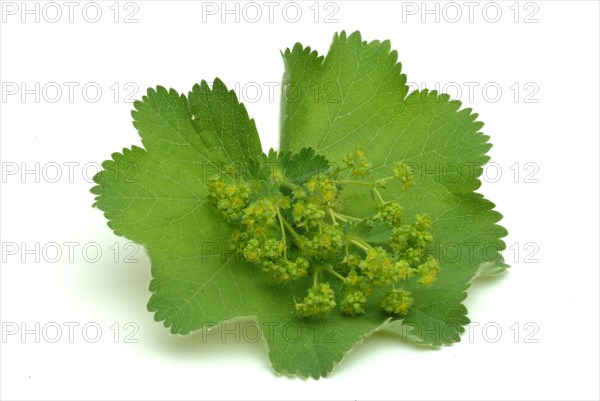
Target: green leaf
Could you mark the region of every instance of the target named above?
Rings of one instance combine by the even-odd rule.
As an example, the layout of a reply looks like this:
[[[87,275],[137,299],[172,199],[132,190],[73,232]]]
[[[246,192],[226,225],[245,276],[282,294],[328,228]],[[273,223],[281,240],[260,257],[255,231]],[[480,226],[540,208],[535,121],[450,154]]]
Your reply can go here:
[[[322,59],[308,49],[298,45],[284,53],[285,66],[284,85],[296,88],[299,95],[282,107],[281,149],[285,151],[292,151],[309,146],[335,164],[341,164],[341,158],[358,146],[367,150],[368,159],[374,167],[371,173],[374,180],[390,176],[394,163],[403,161],[415,170],[415,185],[408,192],[391,185],[382,194],[401,203],[407,216],[425,212],[433,219],[434,255],[439,258],[443,268],[433,289],[407,288],[413,293],[414,305],[402,322],[402,331],[408,331],[421,342],[433,345],[457,342],[467,323],[466,309],[461,303],[471,280],[482,265],[488,270],[501,270],[506,267],[499,252],[506,247],[502,239],[507,231],[496,224],[501,218],[491,202],[474,192],[480,185],[479,177],[483,166],[489,159],[485,154],[491,147],[486,136],[479,132],[483,125],[469,109],[460,109],[460,102],[427,90],[407,94],[406,78],[388,41],[363,42],[358,31],[348,36],[343,32],[336,35],[326,57]],[[344,212],[364,216],[375,206],[374,202],[349,188],[344,193]]]
[[[380,220],[374,221],[363,220],[355,224],[347,225],[345,228],[345,233],[369,243],[382,243],[388,241],[391,237],[394,231],[393,227],[388,223]]]
[[[263,154],[259,160],[253,160],[250,167],[252,177],[259,179],[268,179],[273,173],[275,169],[279,169],[286,179],[298,185],[305,183],[311,177],[317,174],[327,173],[329,169],[329,162],[321,155],[317,155],[313,149],[309,148],[304,148],[297,152],[277,152],[271,148],[267,154]]]
[[[290,181],[298,185],[305,183],[311,177],[318,174],[327,173],[329,168],[329,163],[326,158],[321,155],[317,155],[313,148],[302,148],[298,153],[286,152],[280,152],[279,155],[280,165],[283,171],[284,176]]]
[[[146,150],[135,146],[112,155],[112,159],[102,163],[103,170],[93,178],[97,184],[91,191],[97,195],[95,206],[103,210],[114,232],[146,246],[152,262],[151,298],[147,308],[174,334],[184,334],[216,326],[223,322],[249,317],[257,321],[269,348],[269,358],[277,373],[316,378],[327,375],[352,347],[385,322],[379,314],[359,321],[338,314],[326,320],[307,320],[290,313],[294,308],[294,300],[304,297],[307,283],[301,282],[283,287],[268,282],[260,271],[229,250],[230,228],[219,219],[216,210],[206,199],[206,179],[215,173],[226,174],[227,165],[244,166],[247,160],[260,158],[260,144],[252,121],[248,119],[245,110],[220,82],[211,90],[203,83],[186,97],[160,87],[149,90],[143,101],[135,103],[134,119]],[[223,123],[221,110],[229,105],[228,123]],[[324,167],[323,159],[311,157],[314,167]],[[215,144],[222,144],[221,152]],[[199,104],[201,98],[208,104]],[[305,157],[313,152],[303,152]]]

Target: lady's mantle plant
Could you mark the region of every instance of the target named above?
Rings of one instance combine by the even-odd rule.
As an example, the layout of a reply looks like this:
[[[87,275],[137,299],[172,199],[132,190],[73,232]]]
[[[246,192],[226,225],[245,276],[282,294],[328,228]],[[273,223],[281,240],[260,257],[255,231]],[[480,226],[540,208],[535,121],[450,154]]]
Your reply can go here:
[[[496,223],[502,218],[491,203],[475,192],[490,145],[470,109],[460,110],[460,102],[427,90],[408,93],[406,78],[388,41],[363,42],[358,31],[349,36],[343,32],[335,37],[326,58],[298,44],[283,53],[286,70],[283,79],[280,151],[263,154],[255,125],[234,94],[218,78],[211,87],[204,81],[185,96],[159,86],[134,104],[133,119],[144,145],[113,154],[95,178],[96,206],[103,210],[114,232],[146,246],[152,261],[151,297],[147,308],[175,334],[186,334],[241,317],[255,318],[268,345],[271,362],[278,373],[318,378],[327,375],[352,347],[374,331],[386,330],[407,335],[421,344],[440,345],[458,341],[468,321],[463,303],[469,283],[478,273],[498,273],[507,267],[500,255],[506,231]]]

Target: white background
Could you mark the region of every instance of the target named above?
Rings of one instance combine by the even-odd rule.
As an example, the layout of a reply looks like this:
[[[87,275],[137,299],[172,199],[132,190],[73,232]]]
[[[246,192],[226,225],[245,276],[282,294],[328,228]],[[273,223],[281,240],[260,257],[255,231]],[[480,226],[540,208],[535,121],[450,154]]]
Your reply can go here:
[[[316,23],[313,2],[297,3],[303,14],[294,24],[296,7],[278,3],[270,22],[266,4],[258,2],[263,18],[252,24],[256,10],[239,3],[239,23],[232,14],[221,23],[221,2],[204,5],[218,14],[204,14],[202,2],[135,1],[129,5],[98,2],[103,14],[95,24],[95,7],[79,2],[70,23],[67,5],[38,3],[38,23],[35,13],[22,16],[22,2],[3,2],[0,46],[2,191],[1,196],[1,318],[2,324],[0,396],[6,399],[384,398],[421,399],[598,399],[599,341],[598,177],[599,3],[589,2],[476,3],[472,16],[466,3],[427,3],[426,7],[440,12],[424,15],[422,2],[321,2]],[[91,181],[96,166],[115,151],[141,142],[129,119],[132,105],[124,100],[129,93],[139,99],[145,88],[159,84],[185,92],[202,79],[220,78],[239,91],[257,125],[265,148],[276,146],[279,102],[276,86],[284,70],[279,51],[299,41],[325,53],[335,30],[361,31],[365,40],[391,39],[411,83],[442,87],[478,112],[494,145],[482,192],[496,203],[508,230],[506,259],[513,267],[501,279],[475,282],[466,301],[473,323],[461,343],[435,351],[426,351],[378,334],[354,350],[329,378],[316,381],[277,377],[271,372],[264,344],[214,338],[206,341],[198,334],[185,338],[172,336],[146,310],[150,263],[142,248],[129,260],[126,256],[137,248],[111,233],[100,211],[92,208]],[[103,330],[98,342],[92,343],[96,326]],[[124,23],[125,16],[133,12],[137,23]],[[137,327],[132,344],[124,336]],[[103,93],[97,100],[94,88],[100,87]],[[53,344],[59,326],[63,336]],[[63,17],[53,24],[58,8]],[[70,342],[68,324],[75,325]],[[22,99],[22,89],[34,90]],[[71,100],[67,84],[75,88]],[[58,100],[56,86],[63,90]]]

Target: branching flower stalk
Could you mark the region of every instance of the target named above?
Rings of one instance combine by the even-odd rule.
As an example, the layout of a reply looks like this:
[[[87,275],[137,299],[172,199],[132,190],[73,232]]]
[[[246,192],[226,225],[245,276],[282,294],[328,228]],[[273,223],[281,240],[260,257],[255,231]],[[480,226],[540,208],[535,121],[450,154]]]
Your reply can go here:
[[[269,156],[257,165],[257,175],[248,179],[230,176],[235,174],[231,169],[227,176],[216,175],[208,181],[209,200],[218,210],[222,219],[233,225],[232,241],[234,249],[247,261],[260,267],[272,279],[285,283],[308,276],[313,278],[307,281],[307,294],[303,300],[295,303],[296,313],[305,317],[330,313],[337,305],[343,314],[354,316],[365,313],[370,297],[379,297],[378,304],[384,312],[393,315],[406,315],[414,302],[411,293],[403,288],[403,283],[413,280],[424,286],[432,286],[440,269],[439,261],[425,253],[433,241],[430,218],[424,214],[416,215],[413,223],[405,224],[402,206],[398,202],[385,200],[382,193],[388,185],[402,185],[405,191],[413,185],[412,169],[404,163],[396,163],[390,176],[375,180],[369,180],[372,166],[362,149],[357,148],[342,158],[345,167],[340,169],[326,168],[305,176],[287,177],[282,166],[271,169],[269,174],[264,174]],[[343,212],[343,189],[349,186],[364,188],[377,204],[369,217],[352,216]],[[341,295],[336,296],[329,279],[341,281]]]

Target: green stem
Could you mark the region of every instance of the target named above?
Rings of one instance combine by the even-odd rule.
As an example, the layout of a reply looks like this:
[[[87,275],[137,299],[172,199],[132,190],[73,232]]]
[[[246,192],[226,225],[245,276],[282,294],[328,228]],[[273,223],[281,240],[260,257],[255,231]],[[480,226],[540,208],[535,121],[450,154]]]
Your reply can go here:
[[[374,187],[372,189],[375,194],[376,194],[379,199],[380,203],[382,204],[386,203],[385,201],[378,190]]]
[[[337,272],[332,268],[328,266],[328,267],[325,268],[326,271],[338,278],[344,282],[346,281],[346,278]]]
[[[347,166],[343,168],[337,170],[336,173],[339,174],[343,172],[351,170],[351,167]]]
[[[366,186],[371,187],[373,186],[373,184],[368,182],[352,180],[334,180],[335,183],[344,184],[350,184]]]
[[[288,188],[292,190],[296,190],[300,189],[300,187],[293,183],[282,178],[280,179],[276,179],[276,182],[280,185]]]
[[[297,233],[295,229],[289,224],[286,219],[282,217],[282,220],[281,220],[283,224],[290,232],[295,239],[300,239],[301,236]]]
[[[371,246],[364,242],[357,239],[351,238],[347,240],[348,241],[358,247],[366,251],[373,249]]]
[[[332,219],[333,226],[337,226],[338,224],[336,220],[335,214],[331,208],[327,209],[329,210],[330,215]]]
[[[273,171],[273,180],[279,184],[280,185],[288,188],[292,190],[296,190],[301,188],[295,184],[291,182],[286,180],[284,175],[283,174],[279,169],[275,169],[275,171]]]
[[[349,220],[340,215],[337,216],[339,220],[345,223],[347,223]]]
[[[394,176],[390,176],[388,177],[384,177],[386,178],[379,179],[374,182],[374,184],[376,184],[387,181],[388,180],[396,178]]]
[[[347,215],[335,212],[336,217],[337,217],[346,221],[348,221],[350,220],[359,222],[363,220],[362,219]]]
[[[277,205],[277,208],[276,208],[280,226],[280,228],[282,235],[282,240],[284,244],[284,258],[287,259],[287,246],[286,235],[283,221],[283,217],[281,214],[279,207]]]

